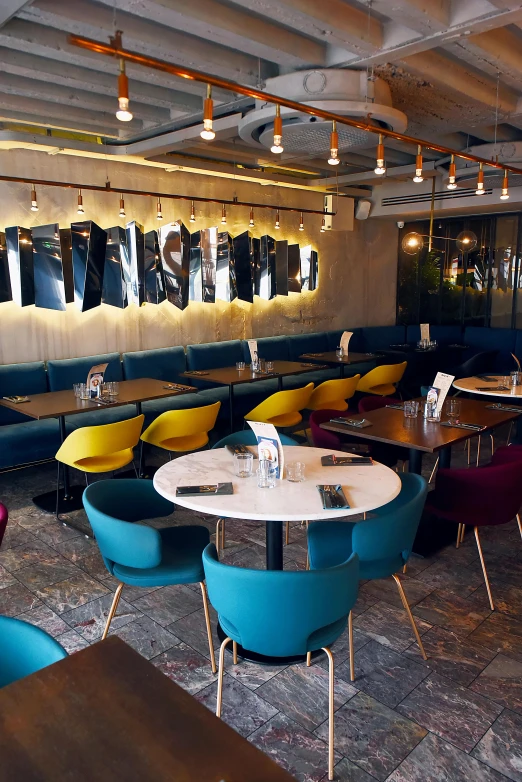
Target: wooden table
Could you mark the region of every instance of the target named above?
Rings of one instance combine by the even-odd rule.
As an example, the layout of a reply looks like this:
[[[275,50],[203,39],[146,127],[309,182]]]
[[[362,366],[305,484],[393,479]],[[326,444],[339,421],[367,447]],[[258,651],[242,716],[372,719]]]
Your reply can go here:
[[[304,374],[318,368],[313,362],[296,362],[281,360],[273,360],[274,368],[270,373],[262,372],[253,373],[249,364],[243,370],[239,370],[234,367],[227,367],[204,370],[188,371],[181,373],[180,377],[221,385],[229,386],[229,401],[230,431],[234,432],[234,387],[238,385],[257,382],[269,379],[277,378],[279,391],[283,390],[283,377]],[[205,372],[201,376],[199,372]],[[326,363],[322,362],[326,367]]]
[[[136,415],[140,415],[142,402],[196,392],[196,388],[187,385],[179,388],[170,387],[168,382],[150,378],[119,381],[119,394],[114,399],[114,404],[107,405],[94,400],[83,400],[76,398],[72,389],[31,395],[28,402],[17,404],[0,398],[0,405],[37,420],[58,418],[61,444],[66,439],[65,416],[82,414],[99,409],[117,407],[133,403],[136,408]],[[70,487],[68,469],[64,464],[63,469],[64,488],[58,494],[58,502],[55,492],[48,492],[33,498],[33,502],[39,507],[49,512],[67,513],[82,508],[81,498],[84,487]]]
[[[300,359],[307,361],[326,364],[329,366],[338,366],[340,369],[340,377],[344,377],[345,371],[345,367],[384,358],[382,353],[364,353],[350,352],[342,357],[337,356],[336,351],[329,351],[331,352],[303,354]]]
[[[57,663],[0,690],[0,782],[115,782],[258,782],[295,782],[294,778],[141,656],[115,635]]]

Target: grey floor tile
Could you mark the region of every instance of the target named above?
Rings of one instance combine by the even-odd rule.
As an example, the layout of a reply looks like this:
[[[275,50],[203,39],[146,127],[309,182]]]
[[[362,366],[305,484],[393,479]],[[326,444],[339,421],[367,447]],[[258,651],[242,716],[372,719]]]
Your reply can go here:
[[[469,639],[490,649],[496,652],[502,652],[512,657],[522,661],[522,621],[518,621],[510,616],[495,611],[481,624],[477,628],[469,637]]]
[[[63,620],[80,635],[90,643],[100,639],[103,633],[113,599],[113,594],[109,593],[62,614]],[[138,618],[144,615],[130,604],[126,603],[125,599],[120,599],[116,613],[111,623],[110,632],[113,632]]]
[[[392,577],[385,579],[377,579],[366,582],[360,589],[359,594],[373,598],[377,601],[384,601],[393,605],[398,608],[402,609],[402,603],[398,588]],[[411,607],[417,604],[433,591],[432,586],[414,578],[402,577],[401,582],[405,592],[408,602]]]
[[[66,526],[57,521],[56,521],[34,529],[33,532],[36,536],[45,543],[52,547],[56,547],[56,545],[81,535],[79,531]]]
[[[109,590],[100,583],[89,577],[78,569],[77,574],[65,580],[40,589],[35,590],[37,596],[59,614],[63,613],[93,600],[109,592]]]
[[[193,695],[213,683],[216,679],[217,674],[212,673],[210,661],[186,644],[180,644],[155,657],[153,661],[154,665],[166,675]]]
[[[77,574],[77,569],[70,562],[60,557],[47,562],[40,562],[21,569],[16,571],[16,576],[19,581],[32,590],[36,590],[64,580],[72,577]]]
[[[522,716],[505,709],[472,752],[473,756],[490,767],[505,775],[508,779],[522,782]]]
[[[16,547],[4,551],[0,551],[0,565],[10,572],[14,573],[22,568],[39,563],[51,563],[59,558],[58,553],[40,540],[33,538],[33,540]]]
[[[0,615],[4,615],[14,617],[22,613],[42,604],[40,599],[19,582],[17,582],[0,590]]]
[[[10,519],[2,541],[2,551],[7,551],[7,550],[29,542],[34,539],[34,536],[27,530]]]
[[[522,715],[522,661],[515,660],[500,654],[492,661],[471,685],[470,689],[493,700],[498,703]]]
[[[239,733],[247,737],[277,713],[277,709],[263,699],[253,691],[245,687],[234,678],[225,673],[223,687],[222,719]],[[209,686],[197,693],[195,697],[215,714],[217,693],[217,679]]]
[[[480,585],[483,580],[482,574],[464,567],[458,562],[448,559],[440,559],[416,576],[418,579],[430,585],[434,588],[454,592],[460,596],[464,597],[470,594]]]
[[[374,782],[375,778],[369,775],[358,766],[344,757],[334,768],[334,776],[335,782]],[[329,775],[325,775],[320,782],[327,782]]]
[[[13,584],[17,582],[17,579],[11,573],[1,566],[0,567],[0,589],[2,589]]]
[[[354,626],[378,642],[395,650],[401,652],[408,648],[415,639],[411,625],[405,610],[397,608],[387,603],[381,602],[374,605],[354,620]],[[421,635],[430,629],[431,625],[418,618],[416,622],[418,630]]]
[[[284,670],[286,666],[281,666],[260,664],[239,658],[238,665],[231,664],[231,660],[229,652],[230,644],[227,648],[227,653],[225,657],[226,670],[228,674],[250,689],[256,690],[261,686],[275,677]]]
[[[193,612],[173,623],[167,626],[167,630],[177,636],[185,643],[190,646],[204,656],[208,657],[210,653],[204,611],[202,607],[200,610]],[[216,630],[217,628],[217,616],[213,608],[210,606],[211,626],[213,637],[213,647],[216,651],[220,645]]]
[[[113,635],[117,635],[147,659],[150,659],[172,647],[180,643],[180,639],[170,633],[158,624],[148,617],[138,618],[115,631]]]
[[[69,655],[71,655],[89,646],[88,642],[83,639],[80,635],[73,630],[69,630],[61,635],[57,636],[56,640],[62,645]]]
[[[86,538],[83,534],[61,543],[56,544],[56,550],[60,552],[61,555],[72,562],[76,562],[98,550],[96,542],[91,538]]]
[[[480,609],[470,601],[458,596],[455,593],[443,590],[435,590],[412,609],[414,615],[434,625],[445,628],[463,636],[468,635],[491,613],[489,609]]]
[[[31,609],[18,616],[17,618],[30,623],[39,627],[52,636],[56,637],[68,631],[70,628],[60,617],[47,606],[41,605],[41,606]]]
[[[522,616],[522,588],[515,586],[503,581],[499,581],[492,579],[490,583],[496,612],[507,615],[519,621]],[[481,609],[490,610],[488,597],[485,586],[482,585],[469,596],[469,601],[480,607]]]
[[[185,585],[165,586],[134,601],[133,605],[156,622],[162,626],[166,626],[201,608],[203,599]]]

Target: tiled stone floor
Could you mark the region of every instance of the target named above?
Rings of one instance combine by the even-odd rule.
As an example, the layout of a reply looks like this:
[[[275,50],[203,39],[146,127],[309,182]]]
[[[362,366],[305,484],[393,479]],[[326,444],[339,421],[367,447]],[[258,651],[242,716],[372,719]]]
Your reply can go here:
[[[430,659],[422,661],[392,581],[363,583],[355,612],[356,682],[350,683],[346,634],[335,644],[336,678],[336,779],[340,782],[481,782],[522,781],[522,542],[515,524],[483,530],[482,538],[498,609],[490,612],[474,541],[470,534],[458,551],[452,545],[431,559],[412,558],[403,582]],[[37,510],[30,501],[33,494],[52,488],[56,469],[50,465],[0,475],[0,497],[10,508],[10,523],[0,553],[0,613],[23,618],[49,631],[71,654],[100,639],[115,583],[106,571],[94,541]],[[301,782],[319,782],[327,777],[327,665],[323,655],[312,666],[264,667],[241,661],[235,666],[227,655],[223,718],[239,732],[285,767]],[[215,709],[216,678],[210,671],[201,600],[198,586],[171,586],[149,591],[126,587],[112,630],[209,708]],[[264,567],[264,526],[240,521],[227,523],[226,561],[239,566]],[[285,568],[303,568],[306,560],[305,532],[298,524],[291,530],[291,544],[285,551]],[[214,520],[178,509],[168,523],[204,523],[214,530]],[[456,452],[453,463],[463,463],[463,453]],[[76,521],[85,523],[84,512],[77,512]]]

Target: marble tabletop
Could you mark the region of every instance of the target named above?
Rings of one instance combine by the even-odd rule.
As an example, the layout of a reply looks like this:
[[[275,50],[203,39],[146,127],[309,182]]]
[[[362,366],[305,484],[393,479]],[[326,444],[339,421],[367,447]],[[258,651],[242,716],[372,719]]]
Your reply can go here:
[[[154,475],[154,486],[161,495],[178,505],[208,514],[229,518],[248,519],[262,521],[307,521],[340,518],[373,510],[391,501],[399,494],[401,487],[400,479],[394,471],[378,462],[371,465],[322,467],[321,456],[333,453],[338,456],[347,456],[344,452],[300,446],[284,447],[285,462],[299,461],[304,463],[306,480],[300,483],[293,483],[286,480],[278,481],[274,489],[260,489],[257,485],[257,459],[254,460],[254,474],[248,478],[235,477],[233,456],[225,448],[197,452],[180,457],[162,466]],[[176,497],[176,487],[182,485],[196,485],[232,481],[235,494],[219,496]],[[350,507],[342,510],[324,510],[316,484],[341,484]]]
[[[494,390],[497,386],[502,385],[504,377],[509,376],[509,373],[497,374],[491,373],[490,377],[495,377],[494,381],[487,381],[481,380],[477,377],[472,377],[455,380],[452,385],[458,390],[481,395],[499,397],[505,398],[505,403],[508,404],[510,399],[518,399],[522,398],[522,385],[511,388],[507,391]],[[489,385],[492,390],[477,390],[477,387],[481,389],[486,389]]]

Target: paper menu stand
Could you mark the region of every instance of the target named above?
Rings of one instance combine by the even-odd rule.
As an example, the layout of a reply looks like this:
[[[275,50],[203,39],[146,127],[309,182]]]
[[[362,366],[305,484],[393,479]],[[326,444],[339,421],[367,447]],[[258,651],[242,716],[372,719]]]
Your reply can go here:
[[[247,341],[249,349],[251,359],[252,363],[258,360],[258,353],[257,340],[252,339]]]
[[[455,376],[440,372],[438,372],[432,385],[439,391],[437,402],[436,410],[440,415],[445,400],[455,378]]]
[[[276,470],[276,477],[282,480],[284,472],[284,454],[279,435],[275,426],[267,423],[255,422],[250,421],[248,422],[256,437],[258,448],[258,460],[266,459],[272,463]]]
[[[420,324],[420,330],[421,340],[425,340],[430,343],[430,327],[429,323],[422,323],[424,324]]]
[[[340,345],[343,355],[348,355],[349,343],[353,332],[346,331],[341,335]]]
[[[96,365],[91,368],[88,374],[86,385],[90,398],[96,398],[99,394],[99,389],[104,381],[104,373],[108,365],[107,363],[104,364]]]

